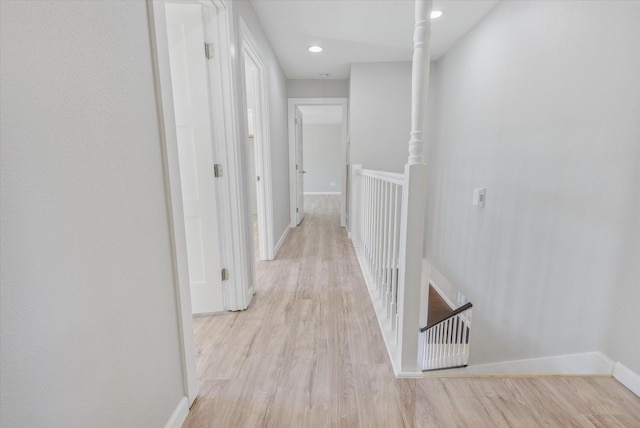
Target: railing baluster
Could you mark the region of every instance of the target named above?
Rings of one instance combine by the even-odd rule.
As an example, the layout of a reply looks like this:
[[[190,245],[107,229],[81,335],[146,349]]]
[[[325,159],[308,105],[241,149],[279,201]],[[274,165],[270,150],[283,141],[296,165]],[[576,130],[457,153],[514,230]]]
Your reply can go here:
[[[376,213],[375,208],[375,194],[376,196],[375,187],[375,182],[373,178],[369,181],[371,181],[371,196],[370,205],[371,209],[370,228],[370,248],[371,246],[369,257],[370,271],[372,278],[374,269],[373,260],[375,245],[375,217]]]
[[[369,198],[370,216],[369,223],[370,221],[369,228],[369,250],[368,254],[369,272],[373,269],[371,261],[373,253],[373,231],[374,233],[373,222],[375,211],[373,210],[374,198],[374,184],[373,179],[369,178],[369,185],[370,186],[369,193]]]
[[[372,253],[373,231],[374,230],[372,226],[374,213],[373,208],[374,194],[373,179],[368,177],[369,187],[368,199],[369,215],[369,222],[368,226],[369,230],[368,235],[368,245],[369,249],[368,253],[370,258]]]
[[[450,334],[450,324],[451,318],[443,323],[444,334],[443,355],[442,364],[444,365],[448,365],[449,361],[449,350],[450,338],[449,340]]]
[[[434,330],[431,330],[427,332],[427,343],[428,345],[426,365],[424,368],[431,368],[430,364],[433,360],[433,356],[435,347],[433,346],[434,342]]]
[[[371,199],[370,203],[371,207],[371,224],[370,229],[371,233],[370,246],[369,262],[370,266],[370,272],[373,273],[375,268],[373,262],[375,251],[375,221],[376,213],[375,208],[376,194],[376,190],[375,181],[371,178]]]
[[[368,192],[368,177],[364,176],[362,178],[362,188],[361,203],[362,211],[360,214],[363,220],[360,233],[362,241],[362,249],[366,254],[367,244],[367,237],[368,225],[367,223],[369,210],[367,204],[368,200],[367,196]]]
[[[366,215],[366,178],[360,172],[359,177],[359,194],[355,194],[353,198],[358,199],[359,203],[356,222],[357,222],[356,226],[359,226],[358,238],[361,246],[360,249],[364,250],[365,235],[364,233],[366,229],[365,225]]]
[[[381,232],[382,234],[382,240],[381,263],[382,268],[381,271],[381,290],[380,297],[383,302],[385,301],[385,298],[387,286],[386,278],[387,264],[386,266],[387,259],[388,237],[387,225],[388,221],[388,183],[383,181],[383,201],[382,208],[383,212]]]
[[[377,276],[378,266],[377,259],[379,247],[379,208],[380,188],[379,181],[375,179],[374,184],[375,189],[374,192],[374,202],[373,206],[374,218],[374,225],[373,227],[374,235],[372,264],[373,268],[373,278],[375,285],[376,291],[378,288]]]
[[[366,220],[368,211],[366,205],[366,197],[367,191],[366,187],[367,181],[367,177],[363,177],[360,172],[361,187],[360,204],[360,211],[358,214],[360,220],[361,218],[360,232],[361,249],[364,253],[365,249],[366,235],[365,231],[367,230],[366,225]],[[353,197],[357,198],[358,194]]]
[[[382,210],[380,233],[381,231],[381,249],[380,258],[381,262],[380,277],[380,281],[381,285],[379,298],[383,301],[386,291],[386,258],[388,241],[387,240],[387,218],[388,210],[387,206],[388,198],[388,182],[382,182],[382,195],[381,212]]]
[[[472,312],[472,305],[468,303],[453,311],[447,316],[439,321],[432,323],[428,326],[422,329],[423,338],[425,349],[422,356],[421,366],[423,370],[433,370],[452,367],[467,366],[469,358],[469,341]]]
[[[466,345],[464,338],[466,328],[465,315],[460,313],[457,318],[459,325],[459,330],[457,340],[457,350],[460,357],[460,364],[464,364],[464,356]]]
[[[376,232],[377,235],[376,240],[376,255],[375,262],[376,266],[375,273],[376,290],[379,298],[380,297],[381,281],[381,268],[382,238],[382,232],[381,228],[383,215],[382,208],[384,195],[383,194],[383,183],[377,179],[377,200],[376,209],[377,213]]]
[[[384,195],[383,182],[377,179],[377,184],[378,188],[377,193],[377,208],[376,206],[377,216],[376,231],[377,235],[376,256],[376,268],[375,272],[376,288],[378,292],[378,296],[380,295],[381,283],[381,258],[383,242],[382,238],[383,236],[382,230],[383,216],[383,212],[382,208]]]
[[[436,367],[440,365],[442,346],[442,325],[438,325],[436,331],[437,340],[436,341],[436,354],[435,361]]]
[[[397,297],[398,275],[398,258],[399,236],[400,221],[399,208],[399,202],[401,198],[401,192],[402,186],[396,184],[396,191],[394,197],[393,207],[394,211],[394,232],[392,266],[392,300],[391,309],[392,317],[394,320],[393,329],[397,334],[397,323],[395,322],[397,311]]]
[[[388,346],[399,346],[400,338],[398,333],[401,314],[398,307],[399,281],[400,234],[403,215],[402,208],[403,186],[405,182],[405,175],[362,169],[360,165],[354,165],[352,172],[354,194],[352,194],[353,208],[351,212],[353,216],[351,235],[369,291],[373,300],[377,315],[383,329]],[[425,355],[434,348],[424,345]],[[439,340],[434,335],[432,341]]]
[[[462,348],[460,346],[460,342],[458,339],[459,332],[461,329],[460,316],[458,315],[455,319],[455,329],[456,329],[454,333],[455,346],[453,350],[454,353],[456,357],[455,361],[457,366],[458,365],[462,365],[463,363],[461,356],[461,352]]]
[[[459,329],[459,315],[458,315],[453,318],[453,319],[452,344],[452,351],[453,355],[458,355],[459,353],[459,335],[458,337]]]
[[[362,238],[363,242],[363,252],[365,255],[368,254],[368,230],[369,232],[368,220],[370,211],[368,205],[369,183],[369,177],[363,176],[362,208],[362,213],[363,219],[361,233]]]
[[[364,196],[365,200],[364,204],[365,220],[365,229],[363,233],[365,237],[365,255],[369,255],[370,245],[369,237],[370,226],[369,222],[370,218],[370,209],[369,205],[370,201],[370,182],[369,177],[365,177],[365,188]]]
[[[394,226],[396,213],[395,212],[395,208],[393,204],[395,200],[395,196],[397,189],[397,185],[390,182],[389,207],[389,222],[388,226],[389,230],[388,276],[388,300],[387,311],[392,315],[393,291],[394,264],[395,238],[395,230]]]
[[[387,294],[385,304],[385,310],[388,318],[391,319],[391,315],[393,282],[393,251],[394,247],[393,243],[395,238],[393,226],[395,211],[392,204],[394,199],[395,189],[395,184],[390,183],[389,206],[388,239],[389,244],[388,247],[387,277]]]
[[[469,352],[469,341],[470,329],[464,329],[467,334],[467,335],[465,343],[465,359],[464,364],[468,364]],[[467,324],[470,328],[471,323],[472,313],[472,311],[468,311],[467,315],[466,313],[467,319]]]

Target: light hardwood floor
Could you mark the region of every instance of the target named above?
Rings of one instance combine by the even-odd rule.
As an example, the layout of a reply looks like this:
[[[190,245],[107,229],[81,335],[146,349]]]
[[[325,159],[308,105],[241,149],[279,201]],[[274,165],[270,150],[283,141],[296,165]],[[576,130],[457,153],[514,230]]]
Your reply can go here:
[[[356,258],[345,231],[339,227],[338,198],[324,196],[306,198],[307,213],[301,226],[291,231],[276,260],[257,264],[256,295],[248,311],[194,318],[200,392],[183,427],[517,427],[640,427],[640,399],[610,377],[468,378],[395,379],[386,352]]]

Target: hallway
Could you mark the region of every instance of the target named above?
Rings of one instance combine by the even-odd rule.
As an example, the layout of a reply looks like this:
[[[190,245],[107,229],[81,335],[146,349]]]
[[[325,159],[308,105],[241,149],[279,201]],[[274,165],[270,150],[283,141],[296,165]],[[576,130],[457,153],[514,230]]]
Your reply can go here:
[[[338,197],[316,196],[305,198],[306,214],[303,224],[291,231],[275,261],[257,263],[256,295],[248,311],[194,318],[198,373],[200,380],[200,392],[183,427],[424,427],[475,426],[479,427],[592,426],[612,426],[631,427],[640,425],[640,399],[610,377],[552,377],[395,379],[355,255],[345,230],[339,227]]]

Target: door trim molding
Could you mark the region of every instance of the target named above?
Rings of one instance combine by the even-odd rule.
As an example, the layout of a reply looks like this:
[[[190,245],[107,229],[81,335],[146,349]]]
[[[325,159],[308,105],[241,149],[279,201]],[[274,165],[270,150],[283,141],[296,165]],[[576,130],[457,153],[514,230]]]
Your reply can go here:
[[[304,218],[304,167],[304,116],[302,110],[296,106],[294,109],[294,148],[295,178],[295,198],[294,196],[296,210],[295,221],[295,225],[299,226],[302,222]],[[298,184],[302,184],[302,189],[298,188]],[[298,159],[298,153],[302,156]]]
[[[342,106],[341,156],[341,186],[340,209],[340,223],[342,227],[346,227],[346,199],[347,191],[346,186],[347,182],[346,165],[347,160],[348,110],[348,98],[344,97],[338,97],[334,98],[288,98],[288,124],[289,146],[290,198],[290,227],[297,227],[296,209],[297,203],[296,197],[295,154],[295,108],[302,106],[315,106],[338,105]]]
[[[146,1],[151,44],[152,63],[163,157],[163,169],[169,226],[169,234],[172,250],[174,281],[176,295],[180,348],[182,361],[184,392],[190,406],[195,401],[199,388],[195,360],[195,348],[186,244],[175,118],[174,113],[166,23],[165,0]],[[218,118],[225,117],[215,123],[224,137],[224,142],[214,144],[214,149],[226,165],[229,173],[219,184],[220,198],[230,201],[237,195],[239,187],[234,174],[237,170],[235,152],[237,137],[233,112],[234,108],[232,69],[230,52],[231,12],[225,0],[200,0],[208,20],[215,23],[212,35],[207,27],[205,38],[213,37],[219,75],[217,87],[222,90],[220,105],[212,105]],[[235,273],[223,287],[225,292],[225,310],[238,310],[246,308],[247,303],[242,286],[245,282],[243,251],[242,245],[233,245],[241,240],[242,231],[239,218],[234,212],[235,204],[218,204],[221,226],[221,262],[232,268]],[[207,74],[211,82],[211,66]]]
[[[244,211],[244,178],[245,170],[241,148],[242,136],[239,129],[239,120],[236,111],[239,102],[236,89],[235,49],[234,45],[235,41],[232,7],[232,2],[225,0],[199,0],[207,7],[205,12],[214,12],[209,20],[213,21],[213,28],[207,31],[207,41],[214,44],[214,57],[209,68],[210,82],[217,86],[211,87],[213,99],[219,99],[219,103],[213,103],[216,157],[223,165],[223,176],[217,179],[220,211],[221,261],[229,270],[230,274],[225,287],[225,309],[232,311],[247,309],[253,294],[253,278],[248,267],[254,256],[248,249]]]
[[[254,141],[258,141],[262,144],[254,144],[256,169],[261,175],[261,188],[256,185],[257,195],[257,203],[259,238],[259,255],[261,260],[273,260],[275,255],[274,236],[272,177],[270,129],[270,115],[266,77],[266,69],[265,62],[260,55],[258,44],[241,16],[239,20],[239,31],[241,51],[239,58],[239,66],[244,110],[242,112],[244,123],[243,129],[244,141],[248,140],[248,126],[247,109],[246,72],[244,62],[244,54],[258,67],[258,108],[256,112],[256,126],[255,133],[257,137]],[[245,144],[243,144],[244,159],[250,173],[246,179],[253,179],[253,166],[249,165],[249,161]]]
[[[176,125],[174,115],[171,79],[164,2],[147,2],[151,36],[153,64],[155,77],[155,87],[163,155],[165,189],[168,207],[169,231],[172,248],[174,280],[179,314],[178,320],[179,324],[185,393],[191,405],[197,396],[198,384],[195,363],[195,349],[193,332],[188,265],[186,250],[186,236],[184,222],[177,142]]]

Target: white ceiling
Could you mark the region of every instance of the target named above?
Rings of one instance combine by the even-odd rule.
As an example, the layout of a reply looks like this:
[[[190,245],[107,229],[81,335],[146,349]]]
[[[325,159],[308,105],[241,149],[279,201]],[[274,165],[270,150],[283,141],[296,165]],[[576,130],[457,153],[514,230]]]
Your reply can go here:
[[[299,108],[302,112],[304,124],[338,124],[342,123],[342,106],[338,105],[326,105],[324,106],[300,106]]]
[[[364,62],[410,61],[412,57],[414,16],[414,1],[410,0],[250,0],[288,79],[319,79],[321,73],[329,73],[331,79],[345,79],[349,77],[350,64]],[[496,5],[500,0],[435,0],[433,9],[443,11],[443,16],[432,22],[431,58],[437,60]],[[313,44],[319,44],[325,49],[321,54],[310,54],[307,49]]]

